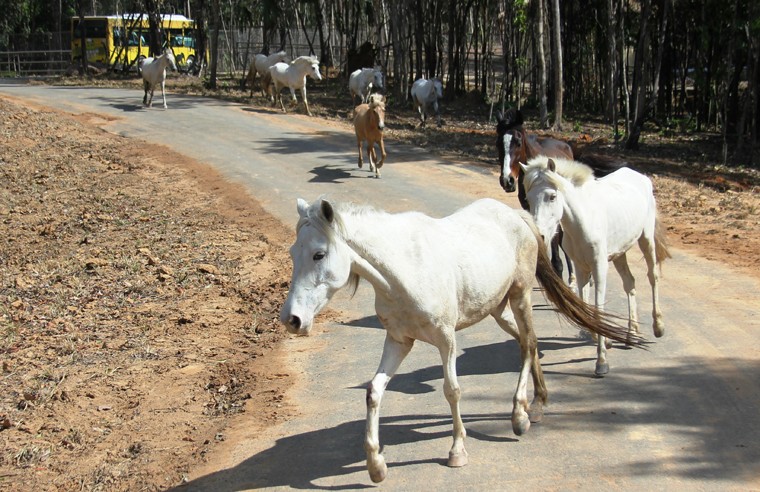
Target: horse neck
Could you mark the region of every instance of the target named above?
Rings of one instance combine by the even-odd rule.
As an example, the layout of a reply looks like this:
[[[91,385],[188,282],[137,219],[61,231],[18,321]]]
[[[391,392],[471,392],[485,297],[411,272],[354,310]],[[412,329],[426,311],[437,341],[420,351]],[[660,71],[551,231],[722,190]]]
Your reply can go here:
[[[365,212],[360,216],[352,214],[343,215],[343,221],[345,234],[343,240],[352,252],[352,264],[351,271],[368,281],[374,288],[376,293],[390,296],[393,275],[389,265],[389,259],[393,258],[393,253],[387,246],[392,235],[387,232],[387,215],[375,212]]]
[[[542,155],[542,148],[537,142],[532,140],[528,138],[528,134],[524,129],[520,128],[519,131],[520,132],[523,144],[521,147],[525,156],[526,161],[535,157]]]
[[[570,237],[582,234],[587,235],[583,232],[594,226],[592,220],[593,211],[588,202],[588,196],[593,190],[589,189],[594,183],[587,183],[580,186],[574,185],[565,179],[564,190],[561,192],[563,196],[563,213],[560,222],[563,229]]]

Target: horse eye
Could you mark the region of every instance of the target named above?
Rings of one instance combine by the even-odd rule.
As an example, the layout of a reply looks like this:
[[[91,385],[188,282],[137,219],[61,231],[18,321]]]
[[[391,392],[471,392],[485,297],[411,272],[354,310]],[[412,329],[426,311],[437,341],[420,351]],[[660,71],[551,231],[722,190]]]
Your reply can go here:
[[[551,202],[555,202],[557,198],[557,196],[556,194],[553,194],[549,195],[549,201]]]
[[[322,251],[319,251],[314,254],[313,259],[315,261],[319,261],[323,259],[326,255],[326,253]]]

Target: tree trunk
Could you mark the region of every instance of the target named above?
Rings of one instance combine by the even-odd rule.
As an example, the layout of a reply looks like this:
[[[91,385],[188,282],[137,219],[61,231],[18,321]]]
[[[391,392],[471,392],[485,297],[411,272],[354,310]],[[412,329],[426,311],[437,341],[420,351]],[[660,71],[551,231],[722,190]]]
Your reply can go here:
[[[218,44],[221,19],[220,14],[220,0],[212,0],[212,14],[213,30],[210,41],[211,54],[210,67],[210,76],[209,85],[211,89],[216,89],[217,85],[218,53]]]
[[[652,92],[647,102],[646,95],[646,85],[643,80],[643,73],[639,73],[638,89],[633,93],[637,100],[635,109],[636,115],[629,135],[625,145],[627,149],[634,150],[638,148],[640,135],[645,121],[650,113],[656,106],[658,95],[660,71],[665,45],[665,38],[667,30],[669,12],[669,8],[671,0],[664,0],[662,7],[662,16],[658,42],[658,50],[654,67],[654,78],[652,88]],[[649,15],[651,4],[648,0],[645,3],[647,7],[646,11]],[[642,18],[643,29],[646,30],[646,25]],[[645,12],[644,5],[642,5],[642,17]],[[634,79],[634,89],[638,84]],[[639,45],[641,47],[641,39]],[[638,52],[636,57],[638,60]]]
[[[617,125],[616,82],[617,73],[616,64],[617,59],[616,36],[616,23],[615,0],[607,0],[607,49],[608,63],[606,91],[607,106],[606,115],[609,122],[612,123],[614,134],[617,135]]]
[[[555,119],[553,127],[556,131],[562,131],[563,109],[563,66],[562,53],[561,30],[560,7],[559,0],[553,0],[554,22],[554,48],[553,59],[555,101]]]
[[[537,12],[536,13],[536,42],[538,55],[539,73],[538,89],[539,105],[539,110],[540,114],[539,123],[540,128],[548,128],[547,91],[547,71],[545,51],[544,16],[544,9],[545,7],[544,0],[538,0],[536,3]]]

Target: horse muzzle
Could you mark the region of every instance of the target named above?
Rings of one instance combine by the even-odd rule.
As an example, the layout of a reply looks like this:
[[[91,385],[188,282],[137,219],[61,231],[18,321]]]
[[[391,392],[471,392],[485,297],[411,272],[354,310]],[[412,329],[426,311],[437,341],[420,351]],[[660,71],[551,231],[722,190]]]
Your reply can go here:
[[[298,316],[294,314],[288,314],[284,312],[281,312],[280,319],[281,323],[284,324],[288,333],[303,336],[308,336],[311,328],[311,322],[303,320]]]
[[[502,187],[507,193],[511,193],[516,191],[516,182],[513,176],[509,175],[506,178],[502,176],[499,181]]]

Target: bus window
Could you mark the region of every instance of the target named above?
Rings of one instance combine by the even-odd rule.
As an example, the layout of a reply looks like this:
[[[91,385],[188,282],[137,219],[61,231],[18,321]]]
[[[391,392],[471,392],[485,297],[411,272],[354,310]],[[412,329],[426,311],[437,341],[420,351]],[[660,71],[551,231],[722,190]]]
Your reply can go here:
[[[91,19],[86,19],[84,23],[85,38],[107,38],[107,20],[103,19],[99,19],[95,20]],[[78,19],[75,19],[74,28],[74,36],[77,38],[81,38],[82,34],[80,30],[80,23]]]

